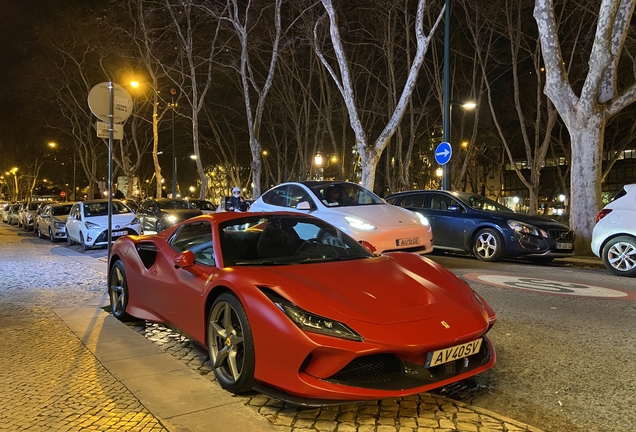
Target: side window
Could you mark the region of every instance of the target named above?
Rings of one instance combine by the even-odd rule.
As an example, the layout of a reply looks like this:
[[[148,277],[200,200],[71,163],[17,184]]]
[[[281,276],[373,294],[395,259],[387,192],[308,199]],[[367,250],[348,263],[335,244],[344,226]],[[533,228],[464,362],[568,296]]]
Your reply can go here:
[[[213,266],[215,265],[211,226],[209,222],[205,221],[197,221],[183,226],[174,237],[171,241],[171,247],[180,253],[189,250],[194,254],[196,262],[204,265]]]
[[[315,207],[315,203],[313,201],[309,196],[309,195],[305,190],[298,186],[292,185],[289,186],[288,201],[288,207],[296,208],[299,202],[308,202],[311,207]]]
[[[75,218],[79,216],[80,215],[79,210],[79,204],[75,204],[72,208],[70,213],[70,217],[73,218]]]
[[[405,196],[399,204],[401,207],[405,207],[412,208],[410,207],[419,208],[424,208],[424,202],[425,194],[410,194]]]
[[[267,204],[275,206],[286,207],[290,207],[287,203],[287,193],[288,187],[284,186],[274,189],[273,189],[266,193],[263,197],[263,201]]]
[[[447,210],[450,204],[451,198],[445,195],[441,194],[433,194],[431,198],[430,204],[430,208],[434,210]]]

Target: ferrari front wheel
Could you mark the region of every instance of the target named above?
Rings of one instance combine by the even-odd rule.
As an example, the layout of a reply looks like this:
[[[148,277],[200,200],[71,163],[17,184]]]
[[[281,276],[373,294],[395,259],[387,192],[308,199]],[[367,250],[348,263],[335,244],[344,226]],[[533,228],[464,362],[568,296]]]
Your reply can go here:
[[[243,393],[252,389],[256,382],[254,378],[255,362],[254,344],[249,322],[245,311],[239,299],[231,293],[227,292],[220,295],[214,302],[208,315],[207,338],[210,360],[217,379],[223,388],[235,394]]]
[[[131,316],[127,314],[126,310],[128,302],[128,290],[126,277],[123,264],[119,259],[113,265],[110,272],[110,277],[109,292],[111,311],[114,317],[121,321],[126,321],[131,319]]]

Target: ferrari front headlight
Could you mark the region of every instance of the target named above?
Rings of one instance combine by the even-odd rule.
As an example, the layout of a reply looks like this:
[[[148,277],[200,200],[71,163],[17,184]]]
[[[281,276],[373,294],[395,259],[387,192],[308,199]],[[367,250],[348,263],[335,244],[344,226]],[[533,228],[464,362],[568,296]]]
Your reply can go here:
[[[326,335],[356,341],[362,341],[363,338],[343,323],[316,315],[310,313],[291,304],[281,304],[277,303],[277,305],[297,326],[303,330]]]
[[[364,338],[344,323],[314,314],[306,311],[285,299],[271,289],[262,287],[261,290],[276,306],[302,330],[339,338],[356,341],[363,341]]]

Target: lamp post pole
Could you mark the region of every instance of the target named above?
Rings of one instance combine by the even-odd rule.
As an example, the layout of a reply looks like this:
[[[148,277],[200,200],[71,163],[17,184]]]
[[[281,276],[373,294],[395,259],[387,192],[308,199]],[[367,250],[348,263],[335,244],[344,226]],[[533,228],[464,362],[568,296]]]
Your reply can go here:
[[[173,163],[172,170],[173,171],[172,178],[172,199],[176,198],[177,176],[177,162],[175,142],[175,112],[174,95],[177,91],[171,87],[170,92],[172,96],[171,100],[172,116],[172,159]]]
[[[451,144],[451,114],[450,91],[450,28],[451,6],[452,0],[446,0],[445,9],[444,51],[443,86],[443,99],[444,103],[443,124],[443,141]],[[450,171],[449,162],[443,165],[442,190],[451,190]]]
[[[76,198],[76,160],[77,148],[74,148],[73,163],[73,200],[74,202],[77,201]]]

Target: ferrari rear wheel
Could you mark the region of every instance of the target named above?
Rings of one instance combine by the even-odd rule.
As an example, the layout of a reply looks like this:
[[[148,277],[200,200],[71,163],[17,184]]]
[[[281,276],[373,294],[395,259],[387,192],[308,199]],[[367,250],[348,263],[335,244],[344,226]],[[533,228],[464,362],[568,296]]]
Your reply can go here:
[[[114,317],[121,321],[126,321],[131,319],[132,317],[126,313],[127,306],[129,297],[126,277],[123,264],[119,259],[113,265],[110,272],[109,292],[111,311]]]
[[[501,260],[505,252],[504,242],[503,239],[499,233],[493,229],[489,228],[484,228],[477,233],[473,242],[473,253],[479,260],[487,262],[492,262]]]
[[[254,344],[250,327],[245,310],[237,297],[231,293],[227,292],[222,294],[214,301],[208,317],[207,339],[210,358],[217,379],[223,388],[235,394],[243,393],[251,390],[256,382],[254,378],[255,362]]]

